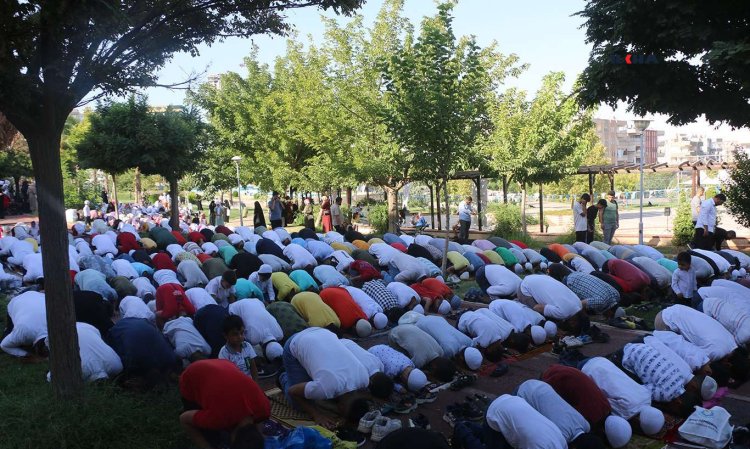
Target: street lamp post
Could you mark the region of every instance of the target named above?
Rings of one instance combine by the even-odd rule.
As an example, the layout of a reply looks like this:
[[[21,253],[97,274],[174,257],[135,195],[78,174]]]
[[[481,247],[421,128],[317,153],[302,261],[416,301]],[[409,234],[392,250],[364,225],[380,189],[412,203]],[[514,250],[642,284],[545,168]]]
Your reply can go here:
[[[241,187],[239,167],[239,162],[242,158],[239,156],[235,156],[230,159],[235,163],[238,188],[239,214],[240,216],[240,226],[244,226],[243,219],[243,211],[241,193]]]
[[[639,222],[639,244],[643,246],[644,240],[643,217],[643,198],[644,194],[643,181],[643,175],[645,150],[644,139],[645,131],[650,123],[650,119],[639,119],[634,121],[634,127],[639,134],[641,143],[640,148],[640,191]]]

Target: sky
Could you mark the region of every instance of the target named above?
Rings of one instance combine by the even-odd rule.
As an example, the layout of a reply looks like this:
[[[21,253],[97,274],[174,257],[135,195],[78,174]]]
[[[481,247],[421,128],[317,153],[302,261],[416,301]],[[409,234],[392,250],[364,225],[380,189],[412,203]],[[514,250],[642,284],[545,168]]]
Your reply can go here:
[[[571,15],[583,9],[585,2],[581,0],[460,0],[454,11],[454,32],[456,36],[475,35],[480,46],[486,46],[496,40],[503,54],[515,53],[530,67],[521,77],[508,83],[509,87],[516,87],[534,92],[539,88],[543,76],[552,71],[563,71],[566,75],[566,87],[570,88],[576,77],[586,66],[590,46],[585,43],[584,30],[579,28],[584,19]],[[160,72],[160,83],[165,84],[183,81],[192,73],[216,74],[231,71],[243,73],[242,60],[249,52],[253,42],[259,47],[261,62],[272,64],[275,58],[285,53],[285,38],[261,35],[246,39],[232,38],[211,47],[202,47],[199,57],[194,58],[187,54],[179,54]],[[288,12],[288,23],[292,25],[301,38],[311,37],[317,43],[321,43],[324,29],[320,18],[322,11],[312,8],[305,8]],[[433,0],[406,0],[404,12],[418,31],[422,18],[437,13]],[[147,91],[150,103],[156,105],[183,104],[184,91],[154,88]],[[382,0],[369,0],[359,12],[368,24],[372,23],[382,5]],[[330,12],[325,15],[335,17]]]

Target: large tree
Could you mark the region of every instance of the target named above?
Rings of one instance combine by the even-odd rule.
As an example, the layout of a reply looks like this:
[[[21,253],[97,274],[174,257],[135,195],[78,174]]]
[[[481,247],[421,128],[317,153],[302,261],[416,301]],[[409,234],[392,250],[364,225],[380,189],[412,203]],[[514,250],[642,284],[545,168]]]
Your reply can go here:
[[[738,1],[664,0],[656,2],[644,0],[588,0],[585,9],[577,14],[584,18],[587,42],[593,44],[588,66],[582,74],[581,98],[584,103],[594,107],[603,101],[615,107],[622,100],[635,114],[660,113],[667,114],[669,122],[676,125],[689,123],[704,114],[710,122],[723,121],[737,127],[750,126],[750,11],[746,2]],[[624,59],[630,54],[629,63]]]
[[[560,71],[545,76],[541,87],[533,100],[528,100],[524,91],[509,89],[493,102],[490,113],[495,127],[482,144],[483,151],[498,173],[511,177],[522,189],[522,228],[526,233],[525,207],[527,187],[531,184],[554,182],[566,176],[579,166],[584,156],[593,150],[598,141],[593,132],[592,112],[582,107],[575,96],[562,91],[564,76]]]
[[[361,5],[362,0],[162,0],[153,3],[136,0],[75,2],[68,0],[31,0],[23,2],[7,1],[0,4],[0,96],[0,110],[28,140],[36,179],[40,215],[44,221],[40,235],[44,242],[43,265],[45,274],[46,296],[53,390],[58,397],[79,397],[83,388],[67,259],[59,256],[68,252],[64,211],[60,153],[60,141],[66,119],[72,110],[93,91],[99,92],[95,96],[123,92],[139,86],[157,86],[157,71],[177,52],[198,53],[199,45],[212,43],[226,36],[247,36],[259,33],[283,33],[288,29],[283,10],[311,5],[347,13]]]

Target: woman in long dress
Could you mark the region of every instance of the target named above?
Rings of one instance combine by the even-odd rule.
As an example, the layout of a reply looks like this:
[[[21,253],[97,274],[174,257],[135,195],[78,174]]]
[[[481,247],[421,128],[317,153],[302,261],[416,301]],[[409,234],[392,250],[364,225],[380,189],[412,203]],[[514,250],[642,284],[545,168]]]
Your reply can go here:
[[[256,228],[261,226],[267,228],[264,214],[260,202],[255,201],[254,206],[254,214],[253,223]]]
[[[217,202],[216,204],[215,211],[215,220],[216,226],[220,226],[225,224],[224,216],[224,207],[221,202]]]
[[[331,204],[327,196],[323,196],[322,199],[320,215],[321,213],[321,220],[324,234],[333,230],[331,211]]]
[[[304,207],[302,211],[304,218],[304,227],[310,229],[315,230],[315,219],[313,213],[313,206],[309,198],[304,198]]]

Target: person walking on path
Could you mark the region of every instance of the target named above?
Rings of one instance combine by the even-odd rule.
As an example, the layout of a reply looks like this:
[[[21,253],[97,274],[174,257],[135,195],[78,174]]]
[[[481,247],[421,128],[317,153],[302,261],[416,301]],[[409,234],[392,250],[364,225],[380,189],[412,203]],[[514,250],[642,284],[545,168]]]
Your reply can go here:
[[[458,236],[460,241],[467,241],[469,237],[469,230],[471,223],[472,218],[471,217],[472,215],[476,215],[476,211],[474,210],[472,205],[473,201],[472,197],[466,197],[463,203],[459,205],[458,211],[460,227]]]
[[[586,216],[586,205],[590,200],[589,194],[585,193],[580,198],[578,202],[573,205],[574,225],[577,242],[587,242],[588,224]]]
[[[700,211],[695,226],[695,234],[692,242],[693,248],[705,249],[709,251],[713,249],[717,219],[717,214],[716,207],[722,205],[726,200],[726,196],[720,192],[712,198],[701,202]]]
[[[603,233],[603,242],[611,246],[614,233],[619,227],[619,213],[618,204],[615,199],[615,191],[609,191],[606,196],[607,203],[605,208],[600,209],[599,215],[600,213],[599,219]]]
[[[705,189],[702,187],[698,187],[695,196],[692,197],[690,207],[691,205],[691,213],[693,225],[695,226],[701,211],[701,205],[704,200],[704,195]]]

